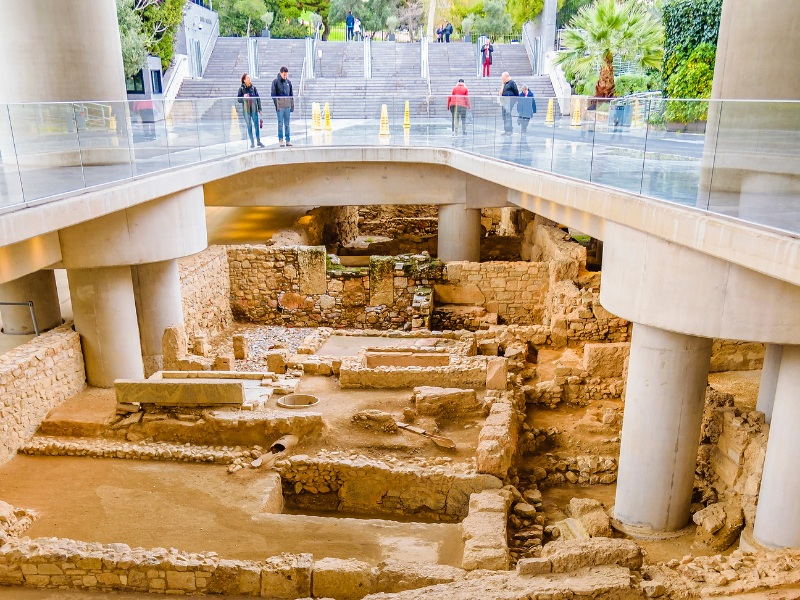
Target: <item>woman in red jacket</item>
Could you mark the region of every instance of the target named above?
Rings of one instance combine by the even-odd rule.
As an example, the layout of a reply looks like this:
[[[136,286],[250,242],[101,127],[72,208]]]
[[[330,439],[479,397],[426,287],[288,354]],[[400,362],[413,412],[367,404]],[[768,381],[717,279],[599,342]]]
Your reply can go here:
[[[468,89],[464,82],[464,79],[459,79],[448,98],[447,107],[451,112],[452,116],[452,136],[455,137],[457,132],[457,124],[460,120],[462,127],[462,133],[466,135],[466,116],[467,110],[471,108]]]

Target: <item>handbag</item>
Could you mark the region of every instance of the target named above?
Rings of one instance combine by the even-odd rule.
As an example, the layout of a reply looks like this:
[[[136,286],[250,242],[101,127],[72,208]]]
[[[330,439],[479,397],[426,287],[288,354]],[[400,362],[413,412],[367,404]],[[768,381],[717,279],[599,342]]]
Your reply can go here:
[[[259,128],[262,129],[263,129],[263,119],[259,119]]]

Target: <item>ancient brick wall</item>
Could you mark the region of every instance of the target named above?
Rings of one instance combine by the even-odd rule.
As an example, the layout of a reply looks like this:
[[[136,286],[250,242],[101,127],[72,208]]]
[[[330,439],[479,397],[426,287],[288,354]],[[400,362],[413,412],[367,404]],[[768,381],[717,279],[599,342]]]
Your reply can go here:
[[[0,414],[3,431],[0,437],[0,465],[12,458],[17,451],[34,432],[50,410],[85,387],[85,372],[79,334],[72,330],[71,324],[58,327],[0,356]]]
[[[438,233],[438,207],[434,205],[400,205],[396,206],[367,206],[358,208],[358,231],[361,236],[384,236],[393,238],[403,235],[434,235]]]
[[[255,323],[277,325],[343,327],[386,329],[410,328],[415,319],[423,320],[430,309],[428,286],[441,278],[443,267],[441,262],[403,257],[373,257],[369,268],[343,268],[337,265],[327,265],[324,247],[303,247],[233,246],[228,248],[231,288],[230,297],[233,310],[237,318]]]
[[[200,333],[216,333],[230,326],[233,320],[230,302],[230,283],[228,263],[225,247],[219,246],[211,246],[202,252],[179,259],[179,268],[184,319],[187,334],[192,335]]]

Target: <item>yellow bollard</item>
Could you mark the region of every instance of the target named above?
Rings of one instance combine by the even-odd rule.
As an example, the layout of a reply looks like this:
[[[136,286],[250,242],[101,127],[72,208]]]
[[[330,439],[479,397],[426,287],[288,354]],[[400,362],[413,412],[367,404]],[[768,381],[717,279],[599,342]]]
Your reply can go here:
[[[550,98],[548,102],[548,106],[544,123],[548,126],[554,126],[554,99]]]
[[[312,102],[312,130],[320,130],[322,129],[320,104],[317,102]]]
[[[379,137],[389,137],[390,135],[388,112],[387,105],[383,103],[381,110]]]
[[[572,112],[572,116],[570,128],[573,129],[580,129],[582,120],[581,113],[581,104],[579,98],[574,98],[573,101]]]
[[[324,129],[329,132],[332,128],[331,125],[331,119],[329,105],[327,101],[324,106],[324,116],[325,122]]]
[[[410,129],[411,124],[410,121],[410,115],[409,102],[410,101],[406,100],[405,105],[404,117],[403,126],[406,129]]]
[[[633,111],[631,127],[634,128],[640,128],[643,126],[642,109],[638,98],[635,102]]]
[[[241,138],[241,132],[239,124],[239,116],[235,106],[231,106],[231,119],[230,136],[230,140],[237,140]]]

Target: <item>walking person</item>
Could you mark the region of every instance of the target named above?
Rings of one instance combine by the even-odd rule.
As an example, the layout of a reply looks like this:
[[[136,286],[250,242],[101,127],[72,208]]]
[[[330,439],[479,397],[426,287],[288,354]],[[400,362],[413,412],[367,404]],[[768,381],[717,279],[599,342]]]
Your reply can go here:
[[[356,41],[363,41],[363,38],[360,19],[356,18],[354,24],[353,36]]]
[[[265,148],[260,139],[260,129],[259,116],[262,110],[261,101],[257,89],[252,83],[249,75],[246,73],[241,76],[241,85],[238,92],[238,101],[243,107],[243,111],[248,135],[250,142],[250,148],[254,148],[256,140],[259,148]]]
[[[292,146],[290,139],[290,114],[294,109],[294,103],[292,83],[288,78],[288,67],[282,66],[277,77],[272,81],[271,94],[276,109],[278,126],[278,137],[280,146]]]
[[[520,94],[517,85],[510,77],[509,72],[503,72],[501,76],[503,85],[499,93],[501,97],[501,105],[504,130],[503,136],[509,136],[513,134],[512,112]]]
[[[457,125],[460,120],[463,135],[466,135],[466,120],[467,110],[471,108],[468,89],[464,82],[464,79],[459,79],[448,98],[447,107],[452,113],[452,120],[451,125],[452,136],[455,137],[457,133]]]
[[[443,40],[443,35],[444,29],[442,25],[438,25],[436,32],[437,38],[437,43],[441,43]]]
[[[529,124],[532,117],[536,112],[536,105],[534,95],[527,85],[522,85],[520,92],[520,96],[517,102],[518,122],[520,125],[522,135],[526,133]]]
[[[445,26],[443,30],[443,32],[445,36],[445,42],[448,43],[450,42],[450,37],[453,33],[454,30],[452,24],[448,21]]]
[[[354,32],[355,18],[352,13],[352,11],[348,11],[345,22],[346,26],[346,41],[350,41],[354,39]]]
[[[493,47],[489,40],[487,40],[484,45],[482,49],[482,77],[490,77],[490,70],[492,63],[492,59]]]

